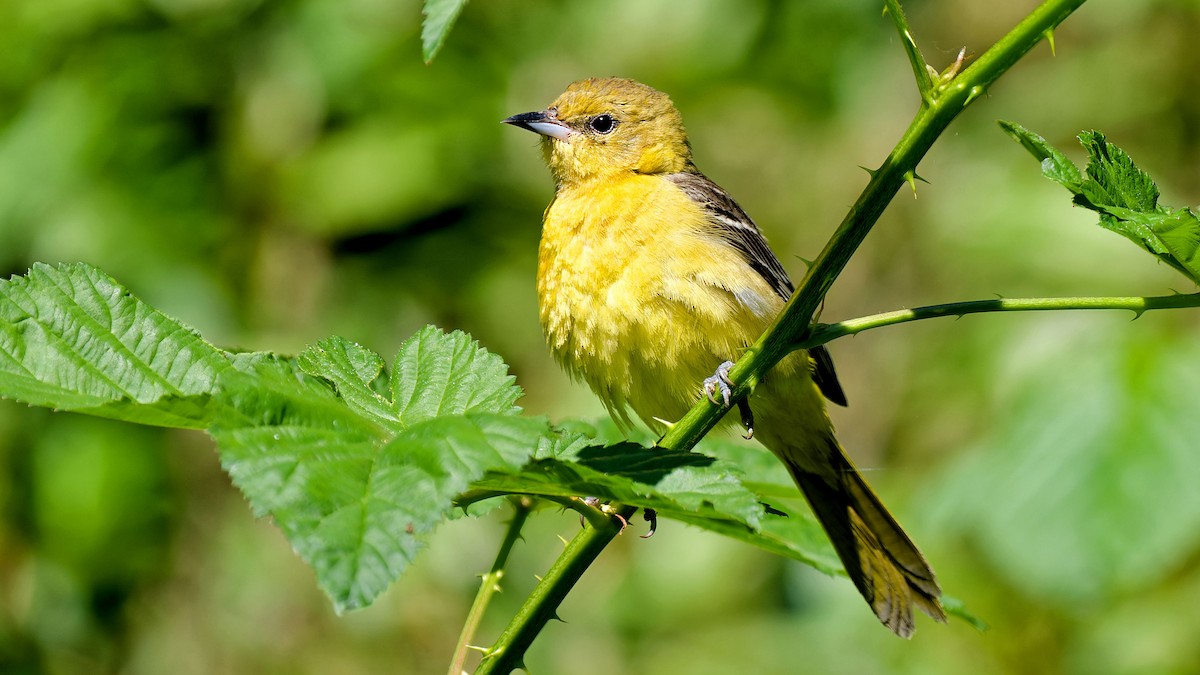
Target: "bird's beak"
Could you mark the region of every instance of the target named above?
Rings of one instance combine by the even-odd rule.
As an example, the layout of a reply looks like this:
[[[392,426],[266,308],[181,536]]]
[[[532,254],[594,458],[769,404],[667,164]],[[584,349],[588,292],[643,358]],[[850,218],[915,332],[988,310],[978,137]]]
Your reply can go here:
[[[518,114],[505,119],[501,122],[535,132],[541,135],[562,141],[566,141],[573,131],[553,116],[548,110]]]

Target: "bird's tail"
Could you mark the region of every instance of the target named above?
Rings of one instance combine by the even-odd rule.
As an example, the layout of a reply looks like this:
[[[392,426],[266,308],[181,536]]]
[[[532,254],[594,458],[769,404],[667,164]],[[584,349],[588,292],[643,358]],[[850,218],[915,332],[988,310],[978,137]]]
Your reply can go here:
[[[833,445],[827,455],[834,463],[834,472],[813,473],[787,457],[787,453],[779,453],[828,535],[849,576],[882,623],[902,638],[910,638],[914,630],[913,607],[919,609],[937,621],[944,622],[947,617],[939,599],[941,591],[932,569],[922,554],[851,463],[836,440],[829,436],[827,443]]]

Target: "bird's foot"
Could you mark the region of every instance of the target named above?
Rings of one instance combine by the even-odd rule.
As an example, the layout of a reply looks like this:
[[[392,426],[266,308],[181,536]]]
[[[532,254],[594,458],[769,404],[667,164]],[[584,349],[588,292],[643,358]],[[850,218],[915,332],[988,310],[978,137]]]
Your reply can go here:
[[[629,521],[614,509],[610,504],[603,502],[597,497],[584,497],[579,499],[587,505],[615,518],[620,522],[620,533],[622,533],[629,527]],[[654,535],[657,529],[657,514],[655,510],[647,508],[643,510],[643,517],[650,525],[650,529],[648,533],[640,537],[644,539],[647,539]],[[584,527],[586,523],[582,514],[580,516],[580,526]]]
[[[720,394],[721,402],[725,408],[729,408],[733,382],[729,379],[729,372],[735,364],[731,361],[725,361],[718,366],[714,374],[703,381],[703,390],[706,396],[712,403],[717,404],[716,394]]]
[[[714,404],[720,404],[727,408],[730,406],[730,400],[734,384],[728,374],[735,364],[731,361],[726,361],[718,366],[713,376],[706,378],[703,382],[703,390],[706,397]],[[747,399],[743,398],[738,403],[742,426],[747,430],[744,437],[748,440],[754,437],[754,416]],[[720,397],[720,403],[716,397],[718,393]]]

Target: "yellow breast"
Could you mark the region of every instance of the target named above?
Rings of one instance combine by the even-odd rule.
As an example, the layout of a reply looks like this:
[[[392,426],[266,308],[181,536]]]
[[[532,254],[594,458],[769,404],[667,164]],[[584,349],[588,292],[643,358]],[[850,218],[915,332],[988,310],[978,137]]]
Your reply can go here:
[[[546,213],[537,269],[540,317],[552,353],[569,372],[584,379],[617,417],[623,418],[626,406],[648,423],[652,418],[676,420],[697,400],[700,382],[723,360],[735,360],[783,306],[766,282],[719,235],[701,207],[663,177],[631,174],[626,179],[561,188]]]

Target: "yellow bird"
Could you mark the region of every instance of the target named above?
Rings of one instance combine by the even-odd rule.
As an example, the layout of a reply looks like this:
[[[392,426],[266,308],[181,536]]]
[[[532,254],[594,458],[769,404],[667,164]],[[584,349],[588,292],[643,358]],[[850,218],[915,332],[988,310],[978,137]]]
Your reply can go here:
[[[597,78],[574,83],[545,110],[511,116],[503,122],[538,133],[557,187],[545,214],[536,275],[540,318],[552,355],[569,373],[586,381],[618,422],[628,427],[631,413],[659,431],[663,420],[679,420],[705,392],[728,394],[727,367],[770,325],[795,288],[753,221],[724,190],[696,169],[680,114],[667,95],[631,79]],[[752,398],[757,438],[785,464],[829,536],[848,574],[883,624],[902,637],[912,636],[914,606],[940,622],[945,620],[938,583],[929,564],[848,459],[835,436],[821,396],[846,404],[827,352],[819,349],[788,355],[761,381]]]

